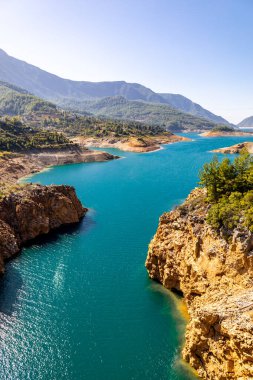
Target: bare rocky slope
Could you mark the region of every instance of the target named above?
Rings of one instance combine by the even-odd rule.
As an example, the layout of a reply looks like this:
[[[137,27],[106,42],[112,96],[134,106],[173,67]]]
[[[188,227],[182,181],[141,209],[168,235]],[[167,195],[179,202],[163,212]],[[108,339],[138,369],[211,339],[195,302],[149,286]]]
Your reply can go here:
[[[216,153],[231,154],[237,154],[243,151],[244,150],[246,150],[248,153],[253,154],[253,142],[242,142],[244,143],[239,143],[231,146],[217,149],[213,150],[212,152]]]
[[[195,189],[189,196],[184,204],[172,211],[161,216],[157,232],[150,244],[146,264],[147,269],[150,277],[169,289],[180,291],[184,294],[190,317],[186,332],[183,357],[196,370],[202,379],[237,379],[244,380],[253,378],[253,235],[243,227],[236,228],[229,240],[223,236],[222,231],[216,232],[205,222],[208,206],[204,201],[204,189]]]
[[[74,188],[70,186],[55,186],[28,185],[24,186],[16,186],[12,191],[1,188],[1,193],[2,197],[0,201],[0,273],[4,273],[4,262],[17,254],[26,242],[61,226],[72,223],[77,223],[85,214],[87,210],[81,204],[76,195]],[[8,195],[3,195],[6,190]]]

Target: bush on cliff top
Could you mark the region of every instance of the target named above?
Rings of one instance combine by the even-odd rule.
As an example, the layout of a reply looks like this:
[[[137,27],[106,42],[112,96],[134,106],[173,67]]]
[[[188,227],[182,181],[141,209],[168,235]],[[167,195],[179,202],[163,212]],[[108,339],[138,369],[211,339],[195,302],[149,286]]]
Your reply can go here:
[[[224,228],[231,231],[239,225],[237,224],[242,224],[248,228],[253,233],[253,158],[245,151],[242,152],[232,163],[227,157],[220,162],[216,156],[210,163],[205,164],[200,173],[200,185],[207,188],[207,200],[211,205],[207,217],[207,222],[217,229]]]

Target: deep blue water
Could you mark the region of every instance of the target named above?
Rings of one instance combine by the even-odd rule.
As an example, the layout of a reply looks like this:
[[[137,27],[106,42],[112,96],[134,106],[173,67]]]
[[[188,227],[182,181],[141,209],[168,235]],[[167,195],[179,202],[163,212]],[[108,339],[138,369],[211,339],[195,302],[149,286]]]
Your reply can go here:
[[[182,202],[192,188],[196,187],[198,172],[203,163],[212,158],[211,149],[230,145],[245,140],[245,138],[203,138],[193,135],[195,141],[166,145],[163,150],[146,154],[138,154],[113,151],[126,158],[105,163],[78,164],[57,167],[33,176],[31,181],[46,184],[70,184],[76,187],[78,196],[90,210],[87,216],[78,227],[66,229],[62,234],[56,233],[37,241],[35,245],[24,248],[22,254],[7,265],[7,272],[0,284],[0,353],[1,357],[0,378],[11,380],[82,380],[185,380],[194,378],[187,368],[180,364],[180,346],[182,342],[184,322],[175,306],[174,297],[160,286],[149,280],[144,265],[148,244],[156,230],[159,216],[165,211]]]

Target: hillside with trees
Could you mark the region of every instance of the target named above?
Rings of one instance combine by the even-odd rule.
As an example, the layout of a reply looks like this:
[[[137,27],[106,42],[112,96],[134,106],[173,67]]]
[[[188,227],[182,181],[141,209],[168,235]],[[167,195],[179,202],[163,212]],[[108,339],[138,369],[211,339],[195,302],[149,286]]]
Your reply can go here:
[[[8,115],[13,116],[40,112],[51,113],[56,111],[56,105],[41,99],[37,97],[32,95],[25,90],[13,85],[4,82],[0,82],[0,115]]]
[[[175,131],[176,132],[181,131],[206,130],[214,128],[217,124],[216,124],[205,119],[196,117],[192,115],[181,112],[167,105],[158,104],[136,101],[130,101],[122,96],[117,96],[113,97],[108,97],[100,100],[86,101],[74,101],[65,100],[64,107],[75,112],[81,112],[81,110],[92,113],[97,116],[102,116],[113,119],[127,120],[136,121],[155,126],[155,125],[159,125],[171,131]]]
[[[28,152],[48,150],[59,150],[71,148],[75,146],[66,136],[61,133],[54,131],[48,131],[40,129],[34,129],[30,127],[23,125],[21,121],[17,118],[7,118],[4,120],[0,120],[0,151],[17,152]]]
[[[135,121],[128,121],[104,118],[103,117],[87,116],[78,115],[71,112],[62,111],[58,110],[58,113],[53,116],[41,115],[39,119],[33,115],[26,118],[26,122],[30,125],[35,126],[40,126],[44,129],[51,131],[60,131],[70,137],[80,136],[89,137],[126,137],[135,136],[139,137],[144,136],[154,136],[164,134],[172,134],[164,128],[157,125],[150,125]]]

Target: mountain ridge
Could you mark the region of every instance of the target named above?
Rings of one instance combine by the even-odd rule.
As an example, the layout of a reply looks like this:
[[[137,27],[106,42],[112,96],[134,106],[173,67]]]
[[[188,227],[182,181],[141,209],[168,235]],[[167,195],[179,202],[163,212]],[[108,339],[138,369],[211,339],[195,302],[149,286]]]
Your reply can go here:
[[[6,82],[10,83],[25,89],[35,95],[50,101],[57,101],[61,106],[61,100],[67,98],[71,101],[82,100],[93,100],[106,97],[115,96],[124,96],[128,100],[135,100],[161,104],[166,104],[171,107],[211,121],[217,123],[230,124],[227,120],[210,112],[182,95],[176,94],[159,94],[144,86],[138,83],[130,83],[123,81],[105,81],[101,82],[75,81],[69,79],[65,79],[41,69],[24,61],[15,58],[8,55],[4,50],[0,49],[0,80]]]

